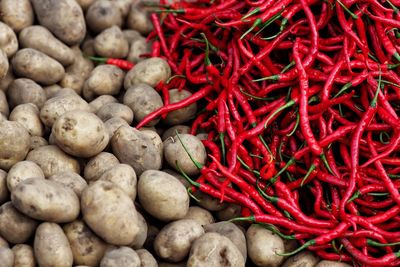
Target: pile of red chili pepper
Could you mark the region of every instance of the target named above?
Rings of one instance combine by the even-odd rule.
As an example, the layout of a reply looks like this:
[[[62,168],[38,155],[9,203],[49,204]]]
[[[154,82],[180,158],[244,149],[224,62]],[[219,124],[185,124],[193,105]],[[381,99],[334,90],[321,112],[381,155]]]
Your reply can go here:
[[[192,182],[193,187],[225,202],[242,205],[243,217],[237,219],[257,222],[284,238],[298,240],[302,246],[292,253],[308,248],[324,259],[343,261],[365,266],[400,266],[400,63],[400,0],[392,0],[196,0],[171,4],[160,0],[159,10],[151,15],[155,30],[148,36],[152,43],[152,55],[166,59],[174,73],[171,79],[157,86],[164,98],[165,106],[146,117],[137,127],[141,127],[154,118],[196,102],[203,107],[192,123],[191,134],[208,133],[208,139],[203,142],[209,154],[206,166],[196,163],[202,174]],[[191,90],[192,96],[177,103],[169,103],[168,92],[172,87]]]

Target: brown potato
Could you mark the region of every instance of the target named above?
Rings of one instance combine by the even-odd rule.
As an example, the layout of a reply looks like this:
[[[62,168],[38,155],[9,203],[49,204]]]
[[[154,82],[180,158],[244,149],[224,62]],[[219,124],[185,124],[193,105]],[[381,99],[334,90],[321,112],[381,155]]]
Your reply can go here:
[[[101,95],[96,98],[89,103],[90,107],[92,108],[92,112],[97,113],[101,107],[107,104],[112,103],[118,103],[118,100],[114,97],[110,95]]]
[[[316,263],[315,267],[350,267],[352,266],[348,264],[343,262],[331,261],[327,260],[324,260],[320,261],[317,265]]]
[[[10,67],[9,66],[6,76],[1,79],[0,80],[0,91],[3,91],[5,94],[7,91],[9,86],[15,78],[13,72],[12,68]]]
[[[72,189],[78,197],[80,197],[83,191],[88,185],[86,181],[78,174],[74,172],[68,171],[70,172],[63,172],[55,174],[49,177],[48,180],[58,182]]]
[[[127,58],[127,60],[136,63],[144,59],[142,58],[144,57],[139,57],[144,54],[149,54],[151,51],[151,45],[148,41],[147,43],[146,38],[140,36],[130,42],[129,51]]]
[[[102,152],[97,155],[89,160],[84,169],[84,177],[85,179],[88,183],[96,181],[108,170],[116,166],[120,163],[118,159],[112,154],[107,152]]]
[[[127,106],[123,104],[117,103],[109,103],[104,105],[100,108],[96,114],[100,119],[104,122],[114,117],[118,117],[123,119],[129,124],[131,124],[133,120],[133,111]]]
[[[191,185],[187,179],[182,175],[173,170],[169,169],[163,169],[162,171],[167,173],[173,176],[177,179],[183,184],[185,188],[187,188]]]
[[[126,40],[127,40],[129,45],[131,45],[132,42],[136,39],[140,37],[142,37],[142,36],[138,31],[129,29],[126,29],[122,31]]]
[[[16,79],[11,83],[7,92],[10,106],[14,107],[21,104],[31,103],[36,105],[40,110],[43,106],[46,101],[46,95],[42,87],[32,80],[24,78],[20,78]]]
[[[88,26],[93,32],[98,33],[110,27],[115,25],[121,27],[123,22],[123,18],[121,12],[119,8],[113,1],[103,0],[98,0],[91,5],[86,12],[86,22]]]
[[[315,266],[319,261],[319,259],[310,252],[306,251],[303,251],[287,259],[282,266],[283,267],[315,267]]]
[[[123,126],[128,127],[129,127],[129,124],[123,119],[119,117],[113,117],[115,118],[110,118],[110,119],[104,122],[106,128],[110,138],[110,140],[119,127]]]
[[[125,18],[127,15],[129,13],[132,2],[132,0],[114,0],[115,6],[116,4],[120,11],[122,16]]]
[[[152,31],[153,29],[153,25],[150,20],[148,12],[144,9],[137,5],[132,4],[130,9],[126,23],[128,28],[135,30],[141,33],[142,34],[146,35]]]
[[[128,42],[125,38],[119,26],[113,26],[106,29],[96,36],[94,42],[94,46],[95,52],[99,55],[103,57],[118,58],[126,58],[128,54],[129,50],[129,46]]]
[[[124,164],[118,164],[105,172],[100,176],[99,180],[109,181],[112,182],[118,186],[133,200],[135,200],[137,192],[137,179],[136,174],[134,170],[130,165]]]
[[[136,250],[136,252],[138,255],[140,259],[141,264],[140,267],[158,267],[157,261],[149,251],[145,249],[138,249],[140,250]]]
[[[84,16],[81,8],[75,0],[31,0],[34,9],[40,24],[49,30],[59,39],[68,45],[79,44],[84,38],[86,34],[86,26]]]
[[[106,243],[94,234],[85,223],[81,220],[77,220],[63,226],[63,229],[71,247],[72,252],[75,265],[76,264],[92,266],[98,266],[105,253],[107,247]]]
[[[200,201],[196,203],[198,204],[198,205],[210,211],[218,211],[222,210],[227,207],[225,206],[228,204],[224,203],[220,203],[222,202],[218,199],[212,197],[200,191],[196,191],[194,194],[194,196]]]
[[[26,159],[34,162],[41,167],[46,178],[47,178],[57,173],[62,172],[71,171],[76,173],[80,173],[80,166],[77,160],[64,153],[63,151],[56,146],[52,145],[42,146],[35,149],[29,152]]]
[[[44,174],[41,168],[35,163],[31,161],[21,161],[12,166],[7,175],[7,187],[10,192],[12,192],[19,183],[25,180],[30,178],[45,179],[45,178]]]
[[[202,226],[203,226],[214,223],[214,219],[212,214],[207,210],[197,206],[190,206],[188,212],[184,218],[185,219],[191,219],[196,221]]]
[[[96,56],[96,53],[94,47],[94,38],[91,36],[90,35],[86,35],[86,36],[80,47],[84,55],[89,56]]]
[[[0,248],[0,261],[2,265],[0,266],[5,267],[13,267],[14,263],[14,256],[13,251],[9,248]]]
[[[10,70],[9,62],[7,56],[3,50],[0,50],[0,79],[3,79],[7,75],[9,68]]]
[[[25,48],[18,51],[12,59],[12,64],[14,72],[19,76],[29,78],[39,83],[46,85],[50,85],[54,84],[58,82],[64,77],[65,73],[64,67],[56,60],[37,50],[29,48]]]
[[[134,240],[129,246],[133,248],[133,249],[137,249],[142,248],[147,239],[148,235],[148,226],[145,219],[141,213],[137,212],[138,218],[138,222],[139,232],[136,236]]]
[[[75,56],[73,52],[70,48],[55,37],[49,30],[44,27],[37,25],[25,28],[21,31],[19,35],[19,42],[22,48],[32,48],[37,50],[55,59],[64,66],[68,66],[74,62]]]
[[[245,267],[245,261],[237,247],[231,242],[231,240],[217,233],[206,233],[197,239],[193,244],[191,248],[189,258],[187,263],[187,267],[213,266],[228,267]]]
[[[10,121],[16,121],[18,122],[26,128],[31,136],[43,136],[44,134],[44,127],[40,119],[39,112],[39,110],[37,106],[31,103],[27,103],[25,104],[21,104],[15,107],[12,111],[9,118]]]
[[[142,206],[149,214],[162,221],[168,221],[182,219],[187,214],[189,207],[189,198],[185,188],[176,178],[164,172],[153,170],[148,170],[141,174],[138,184],[138,194],[139,200]]]
[[[21,213],[16,209],[14,207],[11,202],[7,202],[0,207],[0,235],[8,241],[8,242],[16,244],[21,243],[25,243],[34,233],[37,226],[37,222]]]
[[[14,254],[14,263],[13,267],[35,267],[36,265],[36,261],[34,255],[33,248],[30,246],[26,244],[16,244],[12,249],[12,250]]]
[[[45,138],[38,136],[31,136],[30,138],[31,142],[29,150],[30,151],[43,146],[47,146],[48,144],[47,140]]]
[[[129,71],[125,77],[124,84],[124,88],[128,90],[131,86],[139,84],[144,83],[152,87],[154,87],[162,81],[166,81],[171,75],[171,70],[167,62],[159,57],[153,57],[139,62]]]
[[[204,234],[204,230],[201,225],[197,222],[193,220],[182,219],[173,222],[165,226],[159,233],[156,238],[154,242],[154,248],[158,256],[163,259],[168,261],[175,262],[179,262],[186,258],[194,241],[202,235]]]
[[[197,105],[198,104],[194,103],[184,108],[173,111],[169,113],[168,114],[165,119],[164,122],[171,125],[175,125],[184,123],[188,121],[194,117],[197,111]],[[192,95],[189,91],[185,90],[173,89],[169,91],[170,103],[176,103],[181,101],[191,96]]]
[[[9,115],[9,107],[5,94],[1,89],[0,92],[0,113],[4,115],[6,117],[10,116]]]
[[[7,174],[4,170],[0,169],[0,205],[1,205],[6,202],[9,198],[9,192],[7,186]]]
[[[87,10],[88,7],[93,4],[96,0],[76,0],[79,5],[81,6],[82,10],[85,10],[83,11]]]
[[[169,138],[173,138],[176,134],[176,133],[181,134],[189,134],[191,129],[191,127],[184,125],[176,125],[167,129],[162,135],[162,140],[164,141]]]
[[[227,221],[232,219],[233,218],[240,217],[241,215],[241,206],[234,204],[229,204],[223,209],[218,211],[217,214],[217,218],[222,221]]]
[[[35,236],[34,243],[34,253],[38,263],[39,267],[50,267],[54,266],[61,267],[71,267],[73,263],[73,257],[71,248],[67,238],[62,229],[59,225],[54,223],[44,222],[38,226]]]
[[[7,171],[16,163],[24,159],[29,151],[30,143],[30,136],[28,132],[22,125],[17,122],[9,121],[0,119],[0,168]]]
[[[12,29],[6,24],[2,22],[0,22],[0,32],[2,32],[2,34],[0,38],[0,50],[2,50],[6,54],[8,58],[10,58],[17,52],[18,48],[18,40],[16,35]],[[2,3],[1,4],[3,5],[3,1],[1,1]]]
[[[107,251],[102,260],[101,259],[100,267],[118,267],[122,266],[127,267],[140,267],[141,265],[140,259],[137,253],[132,249],[128,247],[123,246],[121,247],[113,247],[107,250]]]
[[[46,98],[49,99],[55,97],[55,95],[63,89],[60,85],[56,84],[52,84],[54,85],[44,86],[43,89],[45,92]]]
[[[2,0],[0,3],[0,19],[9,26],[17,33],[23,29],[33,24],[34,20],[34,14],[32,6],[29,0]]]

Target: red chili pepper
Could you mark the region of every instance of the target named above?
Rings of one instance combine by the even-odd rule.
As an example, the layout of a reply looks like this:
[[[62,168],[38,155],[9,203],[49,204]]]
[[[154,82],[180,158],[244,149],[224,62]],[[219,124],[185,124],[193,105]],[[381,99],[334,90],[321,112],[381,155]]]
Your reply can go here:
[[[126,60],[114,58],[93,57],[92,57],[92,56],[88,58],[94,61],[106,64],[108,64],[116,66],[124,70],[129,70],[134,67],[134,63],[130,62]]]

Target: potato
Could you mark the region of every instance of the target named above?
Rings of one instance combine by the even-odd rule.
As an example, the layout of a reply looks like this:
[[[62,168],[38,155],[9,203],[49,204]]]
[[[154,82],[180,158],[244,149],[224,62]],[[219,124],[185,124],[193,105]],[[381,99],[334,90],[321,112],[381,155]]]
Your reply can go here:
[[[72,266],[73,262],[73,257],[69,242],[61,227],[57,223],[44,222],[38,226],[35,236],[34,243],[34,253],[38,263],[39,267],[50,267],[54,266],[61,267],[68,267]]]
[[[93,112],[96,113],[98,112],[101,107],[107,104],[112,103],[118,103],[118,100],[114,97],[110,95],[101,95],[96,98],[89,103],[90,107],[91,107]]]
[[[2,0],[0,3],[0,19],[10,27],[17,33],[23,29],[33,24],[34,20],[34,16],[33,9],[29,0]]]
[[[68,171],[70,172],[63,172],[55,174],[49,177],[48,180],[58,182],[72,189],[78,197],[80,197],[83,191],[88,185],[86,181],[78,174],[74,172]]]
[[[352,266],[348,264],[343,262],[333,261],[325,260],[320,261],[317,265],[316,263],[315,267],[350,267]]]
[[[188,134],[184,134],[180,135],[164,140],[164,156],[169,165],[179,172],[181,170],[185,173],[189,175],[194,175],[200,173],[196,166],[192,161],[189,155],[190,154],[192,158],[200,164],[204,165],[207,157],[207,153],[205,148],[201,141],[196,137],[192,135]]]
[[[17,122],[9,121],[0,119],[0,168],[7,171],[16,163],[24,159],[28,153],[30,145],[30,137],[29,133],[22,125]]]
[[[186,107],[176,110],[169,113],[168,114],[165,119],[165,123],[172,125],[175,125],[184,123],[188,121],[194,117],[197,111],[197,105],[198,104],[194,103]],[[176,103],[181,101],[191,96],[192,95],[189,91],[185,90],[173,89],[169,91],[170,103]]]
[[[19,76],[29,78],[39,83],[46,85],[50,85],[58,82],[64,77],[65,71],[63,67],[59,62],[43,53],[37,50],[30,48],[25,48],[18,51],[12,59],[12,64],[14,72]]]
[[[133,112],[128,106],[118,103],[109,103],[104,105],[100,108],[96,114],[100,119],[104,122],[114,117],[119,117],[123,119],[129,124],[131,124],[133,120]]]
[[[123,246],[121,247],[114,247],[109,249],[106,253],[101,261],[100,266],[101,267],[118,267],[122,266],[127,267],[140,267],[141,265],[140,259],[136,252],[132,249],[128,247]]]
[[[189,134],[191,130],[191,127],[184,125],[176,125],[167,129],[162,135],[162,140],[164,141],[169,138],[173,138],[176,134],[178,131],[178,134]]]
[[[0,208],[0,235],[5,238],[8,242],[16,244],[19,243],[23,243],[27,241],[34,233],[37,226],[37,222],[21,213],[15,209],[11,202],[5,202]]]
[[[139,232],[136,236],[134,240],[129,246],[133,248],[133,249],[137,249],[142,248],[147,239],[148,235],[148,226],[145,219],[141,213],[137,212],[138,218],[138,222]]]
[[[13,267],[14,265],[14,255],[11,249],[9,248],[0,248],[0,258],[1,266],[4,267]]]
[[[194,220],[203,226],[214,223],[214,219],[212,214],[207,210],[200,207],[194,206],[190,206],[188,212],[184,218],[185,219],[190,219]]]
[[[18,210],[32,218],[45,221],[62,223],[74,221],[79,214],[79,199],[72,189],[64,185],[54,181],[34,178],[30,178],[19,183],[15,189],[11,193],[11,199],[13,204]]]
[[[106,243],[94,234],[85,223],[81,220],[77,220],[63,226],[64,232],[70,244],[73,256],[74,262],[76,264],[92,266],[98,266],[101,260],[105,253],[107,247]]]
[[[0,79],[3,79],[7,75],[9,68],[10,68],[9,63],[7,56],[3,50],[0,50]]]
[[[75,56],[74,63],[69,66],[65,69],[65,74],[63,78],[60,82],[60,85],[65,88],[70,88],[74,90],[77,94],[81,94],[84,83],[89,76],[94,67],[93,63],[90,59],[86,58],[82,55],[82,51],[77,47],[73,47],[72,50]]]
[[[115,25],[121,27],[123,22],[123,18],[119,6],[115,5],[114,1],[102,0],[98,0],[91,5],[86,12],[86,22],[88,26],[93,32],[98,33],[110,27]]]
[[[131,6],[126,23],[128,28],[135,30],[141,33],[142,34],[146,35],[152,31],[153,29],[153,25],[151,21],[150,20],[148,12],[139,6],[137,5],[131,5]]]
[[[176,178],[164,172],[153,170],[147,170],[140,176],[138,184],[138,195],[140,203],[147,212],[156,218],[162,221],[169,221],[181,219],[187,214],[189,207],[189,198],[185,188]]]
[[[233,245],[234,243],[241,253],[245,261],[246,261],[247,255],[246,238],[244,234],[240,228],[231,222],[230,222],[225,221],[221,222],[210,224],[204,226],[205,232],[214,232],[224,236],[228,238],[232,241]]]
[[[6,76],[1,79],[0,80],[0,91],[7,92],[9,85],[11,84],[15,77],[14,76],[13,71],[11,67],[9,67],[7,72]],[[1,4],[1,0],[0,2]]]
[[[193,244],[191,248],[189,258],[187,263],[187,267],[205,266],[238,267],[245,267],[245,262],[240,252],[236,246],[231,242],[231,240],[217,233],[206,233],[197,239]]]
[[[4,203],[8,200],[9,196],[9,192],[7,186],[7,174],[4,170],[0,169],[0,205]]]
[[[151,45],[149,42],[148,43],[144,37],[138,37],[130,42],[129,51],[127,58],[127,60],[135,63],[140,61],[144,59],[140,56],[144,54],[148,54],[151,53]]]
[[[94,48],[96,53],[102,57],[117,58],[126,58],[128,54],[129,50],[129,46],[128,42],[125,38],[121,30],[118,26],[113,26],[106,29],[96,36],[94,43]]]
[[[229,204],[223,209],[218,211],[217,214],[217,218],[222,221],[226,221],[229,220],[233,218],[240,217],[241,215],[241,208],[239,205],[233,204]]]
[[[79,44],[84,38],[86,34],[86,26],[84,16],[81,8],[75,0],[31,0],[34,9],[40,24],[49,30],[59,39],[68,45]]]
[[[96,53],[94,47],[94,39],[92,36],[88,35],[86,35],[84,40],[80,46],[80,47],[82,51],[85,56],[96,56]]]
[[[69,88],[61,88],[61,89],[56,92],[55,91],[54,97],[59,97],[71,95],[78,96],[78,95],[73,89]]]
[[[108,243],[116,245],[128,245],[132,243],[140,231],[138,220],[138,216],[132,200],[125,192],[112,182],[104,181],[96,181],[87,187],[83,192],[81,198],[81,207],[84,220],[94,232]]]
[[[88,183],[93,182],[97,180],[108,170],[116,166],[120,163],[118,159],[112,154],[107,152],[102,152],[97,155],[89,160],[84,169],[84,177],[85,179]]]
[[[148,136],[142,133],[138,130],[134,128],[124,126],[120,126],[114,134],[111,140],[111,144],[114,155],[118,158],[121,163],[126,163],[133,167],[137,175],[141,175],[145,170],[157,170],[161,168],[161,157],[157,149]]]
[[[52,84],[54,85],[44,86],[43,89],[45,92],[46,98],[49,99],[55,97],[57,93],[62,91],[63,89],[60,85],[56,84]]]
[[[139,84],[144,83],[152,87],[154,87],[162,81],[166,81],[171,75],[171,70],[167,62],[159,57],[153,57],[139,62],[129,71],[125,77],[124,84],[124,88],[128,90],[131,86]]]
[[[123,99],[123,103],[131,108],[134,114],[135,121],[139,122],[145,117],[149,114],[163,106],[163,102],[161,97],[156,90],[146,84],[138,84],[134,85],[127,89]],[[159,119],[154,119],[146,125],[148,126],[152,126],[158,123]]]
[[[201,140],[207,140],[208,138],[208,134],[206,133],[200,133],[196,135],[197,138]]]
[[[177,172],[170,169],[163,169],[162,171],[167,173],[173,176],[177,179],[183,184],[185,188],[187,188],[191,185],[184,176],[178,173]]]
[[[0,50],[1,50],[6,53],[6,57],[10,58],[17,52],[18,48],[18,40],[16,35],[12,29],[6,24],[2,22],[0,22],[0,31],[2,34],[0,38]],[[8,3],[3,3],[4,1],[2,0],[1,6]],[[3,16],[3,14],[0,15],[1,16]]]
[[[56,146],[52,145],[42,146],[35,149],[29,152],[26,159],[34,162],[41,167],[46,178],[58,173],[61,172],[71,171],[76,173],[80,173],[80,166],[77,160],[64,153],[63,151]]]
[[[283,267],[314,267],[319,261],[319,259],[310,252],[306,251],[303,251],[287,259],[282,266]]]
[[[259,225],[253,224],[248,229],[246,233],[247,243],[248,255],[254,264],[258,266],[266,266],[277,267],[281,265],[285,257],[277,255],[277,253],[284,253],[284,244],[282,239],[268,230]]]
[[[123,119],[119,117],[114,117],[104,122],[104,123],[110,138],[110,140],[118,128],[122,126],[129,127],[129,124]]]
[[[48,144],[47,140],[45,138],[38,136],[31,136],[30,138],[31,142],[29,150],[30,151],[43,146],[47,146]]]
[[[158,267],[157,261],[156,260],[153,256],[148,250],[144,249],[138,249],[140,250],[136,250],[136,252],[138,255],[140,259],[141,265],[139,266],[144,267]]]
[[[126,40],[127,40],[129,45],[131,45],[132,42],[138,38],[142,37],[142,36],[138,31],[129,29],[126,29],[122,31]]]
[[[113,0],[114,4],[118,7],[120,11],[122,16],[125,17],[126,17],[130,10],[132,4],[132,0]]]
[[[197,222],[193,220],[187,219],[182,219],[173,222],[165,226],[160,232],[157,236],[154,242],[154,248],[158,256],[163,259],[168,261],[175,262],[179,262],[186,258],[187,254],[188,255],[193,242],[202,235],[204,234],[204,230],[201,225]]]
[[[10,121],[16,121],[18,122],[26,128],[31,136],[43,136],[44,134],[44,127],[40,119],[39,112],[39,110],[37,106],[31,103],[27,103],[25,104],[21,104],[15,107],[12,111],[9,118]]]
[[[124,77],[124,71],[113,65],[106,65],[100,65],[95,68],[91,73],[89,77],[84,84],[83,89],[83,94],[85,99],[89,101],[93,100],[96,96],[101,95],[114,95],[118,94],[121,88]]]
[[[4,115],[6,117],[10,116],[9,115],[9,107],[5,94],[1,89],[0,92],[0,113]]]
[[[137,179],[136,174],[133,168],[126,164],[118,164],[101,175],[99,180],[109,181],[115,184],[121,188],[132,200],[135,200],[137,192]]]
[[[25,180],[30,178],[45,179],[45,178],[44,174],[41,168],[35,163],[31,161],[21,161],[12,166],[7,175],[7,187],[10,192],[12,192],[19,183]]]
[[[293,251],[299,247],[299,245],[297,241],[298,240],[289,239],[285,239],[283,240],[284,244],[284,248],[285,252],[289,252]],[[288,258],[286,255],[285,260]]]
[[[36,105],[40,110],[43,106],[46,101],[46,96],[44,91],[42,87],[32,80],[24,78],[20,78],[16,79],[11,83],[7,92],[9,100],[9,104],[13,107],[22,104],[31,103]]]
[[[34,257],[34,254],[33,249],[31,246],[24,244],[16,244],[12,249],[12,250],[14,254],[14,263],[13,267],[35,267],[36,265],[36,261]]]
[[[73,52],[70,48],[55,37],[49,30],[44,27],[37,25],[33,26],[27,27],[20,32],[19,37],[19,42],[22,48],[31,48],[41,52],[55,59],[64,66],[68,66],[74,62],[74,58],[75,56]]]
[[[148,137],[159,152],[161,160],[162,158],[163,160],[163,142],[161,138],[158,134],[158,133],[152,130],[149,130],[141,128],[140,131]]]
[[[81,6],[82,10],[85,10],[83,11],[87,10],[88,7],[96,1],[97,0],[76,0],[76,2]]]

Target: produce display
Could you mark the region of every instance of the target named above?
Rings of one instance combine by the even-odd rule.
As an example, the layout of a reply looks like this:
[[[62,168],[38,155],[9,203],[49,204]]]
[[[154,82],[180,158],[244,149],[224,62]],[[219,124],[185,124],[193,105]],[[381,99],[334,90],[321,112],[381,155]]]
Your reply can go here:
[[[0,0],[0,165],[0,267],[152,267],[156,266],[221,267],[299,267],[400,266],[400,38],[400,0],[186,0]]]

